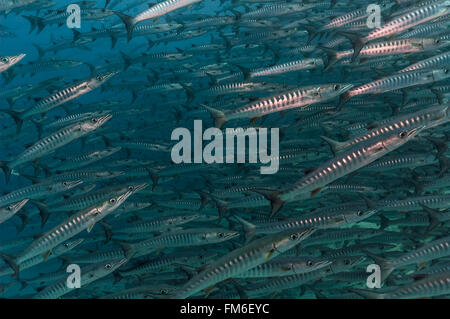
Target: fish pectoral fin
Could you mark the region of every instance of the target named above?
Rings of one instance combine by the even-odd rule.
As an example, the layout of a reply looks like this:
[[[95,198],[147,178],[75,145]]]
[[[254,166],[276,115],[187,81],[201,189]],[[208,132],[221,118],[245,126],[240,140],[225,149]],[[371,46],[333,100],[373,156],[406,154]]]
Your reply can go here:
[[[311,191],[310,197],[312,198],[313,197],[317,194],[322,190],[322,187],[318,188],[317,188]]]
[[[252,125],[260,118],[258,117],[254,117],[250,119],[250,125]]]
[[[275,251],[275,249],[271,249],[268,253],[265,259],[265,262],[267,262],[273,255]]]
[[[96,223],[92,223],[92,224],[88,226],[87,231],[89,234],[91,232],[95,224]]]
[[[47,261],[49,257],[52,253],[52,251],[50,250],[46,252],[43,254],[44,261]]]
[[[164,247],[160,247],[160,248],[155,249],[155,251],[157,254],[161,253],[164,249]]]
[[[216,285],[213,285],[205,289],[205,298],[207,298],[211,293],[215,286]]]

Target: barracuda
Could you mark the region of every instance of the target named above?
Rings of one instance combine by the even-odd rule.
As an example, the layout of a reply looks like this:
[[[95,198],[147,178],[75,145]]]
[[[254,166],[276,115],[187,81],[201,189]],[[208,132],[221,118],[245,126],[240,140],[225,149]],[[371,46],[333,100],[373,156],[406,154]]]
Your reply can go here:
[[[0,224],[4,222],[14,216],[29,200],[30,199],[24,199],[20,201],[6,206],[0,207]]]
[[[11,67],[22,60],[26,55],[27,54],[18,54],[20,55],[10,56],[0,56],[0,73],[1,73],[8,70]]]
[[[446,79],[450,77],[449,69],[441,68],[442,69],[421,70],[399,73],[382,78],[352,89],[341,95],[339,103],[339,107],[341,107],[351,98],[355,96],[369,94],[378,94],[414,86],[427,84]]]
[[[184,299],[193,295],[202,290],[212,286],[226,279],[234,277],[265,262],[266,262],[287,250],[299,244],[310,236],[316,230],[312,229],[300,230],[288,230],[274,235],[270,235],[234,250],[210,264],[202,271],[196,275],[177,291],[171,298],[180,299]]]
[[[217,128],[221,128],[225,122],[235,119],[246,118],[255,119],[264,115],[288,110],[299,107],[305,107],[311,104],[322,102],[332,99],[352,88],[353,84],[326,84],[322,85],[316,85],[303,87],[299,89],[287,92],[283,94],[276,95],[268,98],[264,98],[234,110],[230,111],[220,111],[208,106],[204,106],[211,114],[214,120],[214,124]]]
[[[375,255],[369,254],[370,257],[380,266],[381,270],[381,281],[385,281],[394,270],[408,265],[414,264],[418,264],[442,257],[450,256],[450,237],[447,236],[443,238],[435,240],[431,242],[427,243],[420,248],[414,250],[403,254],[399,257],[392,260],[388,260]]]
[[[14,160],[6,162],[0,162],[0,166],[4,172],[6,181],[9,182],[11,173],[14,168],[22,164],[33,161],[53,152],[57,149],[71,142],[84,136],[97,129],[105,123],[111,118],[111,114],[99,117],[94,117],[88,120],[71,125],[53,133],[50,135],[38,141],[28,148],[14,159]]]
[[[100,263],[93,265],[89,265],[81,269],[81,288],[93,282],[110,274],[128,261],[127,259],[121,259],[119,260],[114,260]],[[72,291],[72,288],[68,287],[66,275],[64,277],[55,283],[45,288],[32,297],[34,299],[56,299]]]
[[[450,0],[438,0],[436,1],[432,1],[427,5],[421,6],[414,10],[412,10],[401,16],[397,17],[378,28],[370,32],[363,38],[353,34],[343,33],[342,34],[348,37],[352,42],[354,50],[352,60],[355,60],[366,43],[373,40],[394,35],[411,28],[415,26],[442,16],[447,15],[450,11]]]
[[[45,113],[59,106],[94,90],[118,73],[118,71],[104,73],[75,84],[53,94],[40,100],[37,104],[24,111],[20,112],[9,110],[0,110],[0,111],[8,114],[15,120],[17,127],[17,132],[20,132],[24,120],[34,115]]]
[[[301,179],[291,187],[281,191],[277,191],[262,189],[253,190],[263,195],[271,202],[271,215],[273,215],[283,206],[286,201],[291,201],[303,194],[310,194],[311,197],[320,192],[323,187],[339,178],[371,163],[381,157],[398,148],[417,135],[423,128],[424,128],[423,126],[418,128],[406,129],[398,133],[396,132],[365,142],[367,143],[358,144],[327,162]]]
[[[32,257],[42,254],[47,258],[52,252],[53,248],[65,241],[70,239],[84,230],[91,231],[94,225],[112,212],[128,199],[127,198],[145,188],[148,184],[142,184],[132,189],[122,193],[114,194],[107,200],[96,204],[88,208],[73,215],[38,238],[32,244],[16,257],[8,256],[3,254],[2,256],[14,271],[17,277],[19,273],[19,264]]]
[[[201,0],[167,0],[156,4],[152,6],[148,9],[140,13],[136,17],[131,17],[117,11],[113,12],[123,21],[127,30],[127,36],[129,42],[133,35],[133,31],[136,24],[140,22],[145,20],[152,19],[155,21],[160,17],[170,12],[178,9],[183,7],[190,6],[194,4],[203,1]]]

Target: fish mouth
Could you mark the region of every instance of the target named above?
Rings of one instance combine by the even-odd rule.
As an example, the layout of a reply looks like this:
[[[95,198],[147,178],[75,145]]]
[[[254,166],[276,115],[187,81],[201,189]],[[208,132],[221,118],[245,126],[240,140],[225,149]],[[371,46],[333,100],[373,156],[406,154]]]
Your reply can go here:
[[[343,93],[349,90],[354,87],[354,85],[349,83],[350,84],[342,84],[342,86],[340,90],[338,91],[341,93]]]
[[[15,211],[19,211],[29,200],[30,199],[25,199],[21,201],[16,203],[13,205],[12,206]]]
[[[111,262],[112,266],[111,269],[116,269],[123,265],[124,264],[129,260],[125,258],[122,259],[118,260],[116,260]]]
[[[413,129],[408,132],[408,137],[413,137],[415,136],[422,131],[425,127],[424,125]]]
[[[117,74],[121,72],[118,70],[113,70],[115,71],[111,71],[103,74],[103,81],[109,80],[111,78]]]
[[[15,55],[13,59],[12,59],[14,63],[16,63],[22,60],[26,55],[27,54],[20,54],[16,56]]]
[[[144,184],[139,184],[134,186],[133,190],[130,192],[134,193],[138,192],[148,187],[150,185],[146,183],[142,183]]]
[[[82,180],[79,180],[75,181],[71,181],[67,182],[69,188],[73,188],[83,183],[83,181]]]
[[[239,236],[239,232],[231,231],[227,231],[229,232],[224,232],[224,234],[223,238],[227,238],[229,239],[234,238]]]
[[[100,126],[107,122],[108,121],[112,118],[112,115],[111,114],[107,114],[107,115],[100,117],[97,122],[98,124],[98,126]]]

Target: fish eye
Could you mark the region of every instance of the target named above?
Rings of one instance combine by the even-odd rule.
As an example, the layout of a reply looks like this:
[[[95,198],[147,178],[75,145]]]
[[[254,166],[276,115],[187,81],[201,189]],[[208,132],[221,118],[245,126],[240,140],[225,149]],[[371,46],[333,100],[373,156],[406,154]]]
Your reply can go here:
[[[165,295],[169,294],[168,293],[168,291],[164,289],[161,289],[160,292],[160,294]]]
[[[336,91],[340,89],[340,85],[335,85],[334,88],[335,92]]]
[[[407,132],[405,131],[401,131],[403,132],[399,133],[399,137],[401,138],[405,138],[407,136]]]
[[[90,121],[93,123],[97,123],[99,121],[95,118],[94,118]]]
[[[438,39],[434,42],[438,44],[441,42],[440,39]]]
[[[307,266],[311,266],[310,267],[313,265],[313,261],[309,260],[307,262]]]
[[[105,267],[105,269],[111,269],[112,267],[112,265],[110,264],[106,264]]]
[[[350,263],[350,262],[347,258],[345,261],[344,259],[344,264],[347,265],[351,264]]]
[[[9,61],[9,58],[5,57],[3,57],[2,59],[1,57],[1,62],[6,63],[10,62]]]
[[[358,211],[357,214],[357,216],[362,216],[363,214],[363,212],[362,211]]]
[[[135,189],[134,188],[133,186],[129,186],[128,189],[129,190],[131,191]]]
[[[68,186],[68,183],[67,182],[63,182],[63,186]]]
[[[444,69],[444,73],[447,74],[448,74],[449,69],[448,71],[448,69]]]
[[[225,237],[224,236],[224,234],[220,232],[220,233],[217,234],[219,238]]]
[[[12,206],[8,206],[7,209],[7,210],[12,211],[13,209],[13,207]]]
[[[70,244],[66,243],[65,242],[64,247],[68,248],[70,246],[68,245]]]
[[[108,201],[112,204],[114,204],[116,201],[116,199],[114,198],[112,198]]]
[[[99,75],[96,77],[96,80],[101,81],[103,80],[103,76]]]
[[[298,237],[298,234],[291,234],[290,237],[291,240],[295,240],[298,239],[299,235]]]

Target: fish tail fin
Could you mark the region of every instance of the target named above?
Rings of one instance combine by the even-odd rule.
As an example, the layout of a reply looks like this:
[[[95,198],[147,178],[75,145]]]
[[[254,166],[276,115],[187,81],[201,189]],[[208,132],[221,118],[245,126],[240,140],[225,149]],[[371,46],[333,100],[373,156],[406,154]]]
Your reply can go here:
[[[2,109],[0,112],[6,113],[7,114],[11,116],[14,121],[16,125],[16,133],[19,134],[21,130],[23,123],[23,113],[11,110],[6,110]]]
[[[117,11],[114,11],[114,12],[122,21],[125,25],[127,32],[127,38],[128,42],[131,40],[133,31],[136,24],[134,17],[132,17]]]
[[[73,35],[73,40],[74,42],[80,39],[81,35],[82,35],[81,32],[78,31],[74,29],[72,29]]]
[[[186,106],[189,106],[190,104],[194,99],[194,90],[189,86],[183,83],[180,83],[180,84],[185,91],[186,97],[187,98],[186,102]]]
[[[309,35],[306,45],[310,44],[313,39],[317,36],[319,32],[317,31],[317,27],[310,24],[302,24],[302,26],[308,33],[308,37]]]
[[[285,202],[279,198],[280,192],[275,190],[263,189],[252,189],[252,191],[262,195],[268,200],[270,201],[271,205],[271,212],[270,217],[273,217],[283,206]]]
[[[395,268],[390,261],[384,258],[366,251],[366,254],[380,267],[381,277],[381,282],[384,282],[395,269]]]
[[[363,289],[359,289],[349,288],[349,292],[350,291],[359,295],[367,299],[383,299],[385,298],[385,294],[368,290]]]
[[[349,92],[350,91],[347,91],[340,95],[339,103],[337,108],[339,112],[340,111],[345,103],[349,100],[350,100],[351,96]]]
[[[43,22],[43,18],[38,17],[34,16],[22,16],[30,22],[30,29],[29,33],[31,34],[37,26],[38,30],[38,34],[42,31],[45,26]]]
[[[380,225],[379,229],[382,230],[383,230],[387,227],[389,226],[390,220],[383,215],[381,215],[383,214],[379,215],[380,221]]]
[[[224,112],[202,104],[202,106],[206,108],[209,113],[210,113],[214,120],[214,123],[215,127],[220,129],[227,120]]]
[[[244,231],[246,242],[248,242],[255,236],[255,232],[256,226],[252,223],[236,215],[234,217],[240,222],[244,229]]]
[[[132,61],[131,57],[126,54],[122,51],[120,51],[124,64],[124,70],[127,70],[130,65],[131,67]]]
[[[360,52],[367,42],[368,41],[364,39],[359,35],[354,33],[348,32],[337,32],[341,35],[347,38],[352,44],[354,52],[353,53],[351,61],[353,63],[359,55]]]
[[[14,276],[18,278],[20,268],[16,261],[16,258],[13,256],[2,253],[0,253],[0,256],[5,262],[14,272]]]
[[[236,64],[232,64],[236,67],[242,72],[244,79],[244,81],[246,81],[250,79],[251,77],[251,70],[245,67],[244,67]]]
[[[32,119],[31,120],[32,122],[35,126],[38,133],[39,140],[42,137],[43,129],[42,125],[38,120]]]
[[[335,50],[327,47],[321,46],[320,45],[320,49],[326,53],[327,57],[327,61],[325,65],[324,66],[324,72],[326,72],[330,70],[339,60],[338,56],[338,52]]]
[[[48,219],[50,214],[49,211],[49,207],[45,204],[41,202],[34,200],[30,200],[30,202],[38,208],[40,217],[41,217],[41,227],[42,229],[45,225]]]
[[[333,154],[334,155],[335,155],[340,151],[345,148],[345,144],[347,143],[337,141],[332,139],[325,136],[320,136],[320,138],[327,142]]]
[[[428,215],[429,217],[429,225],[427,229],[429,231],[430,231],[436,228],[441,222],[439,217],[442,215],[438,210],[432,209],[424,205],[420,204],[419,204]]]
[[[5,176],[5,179],[6,183],[9,183],[10,177],[12,172],[12,168],[9,167],[9,162],[5,161],[0,161],[0,167],[3,171]]]
[[[155,189],[158,184],[159,178],[160,178],[158,174],[154,172],[150,171],[149,174],[152,181],[152,192]]]
[[[199,195],[201,200],[201,204],[199,210],[201,210],[206,206],[210,199],[210,195],[208,193],[198,190],[197,189],[197,194]]]
[[[126,259],[130,259],[135,255],[136,251],[136,249],[134,245],[129,243],[124,242],[120,242],[117,244],[119,244],[124,253],[124,255]]]
[[[38,52],[39,57],[38,60],[42,59],[44,57],[45,53],[44,49],[42,48],[38,45],[34,43],[33,44],[33,45],[36,49]]]

